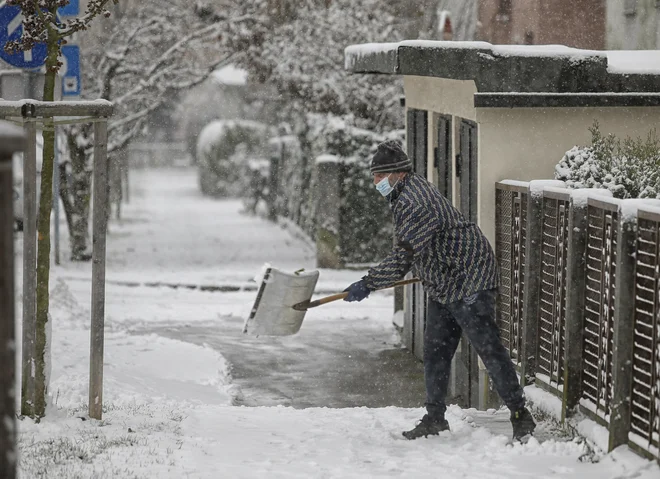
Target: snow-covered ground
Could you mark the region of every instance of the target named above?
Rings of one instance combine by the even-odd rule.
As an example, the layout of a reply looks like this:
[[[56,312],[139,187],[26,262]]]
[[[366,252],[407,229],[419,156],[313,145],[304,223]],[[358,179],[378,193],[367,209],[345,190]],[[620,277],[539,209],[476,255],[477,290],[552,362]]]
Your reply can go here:
[[[278,406],[238,407],[243,391],[232,379],[232,366],[215,344],[193,343],[152,333],[166,327],[174,331],[193,327],[238,329],[254,299],[254,277],[266,261],[285,270],[314,267],[313,248],[291,229],[239,214],[240,202],[207,200],[197,193],[195,171],[183,169],[133,172],[131,203],[123,208],[124,220],[111,223],[108,241],[108,274],[104,374],[104,414],[102,422],[86,418],[89,353],[89,265],[64,262],[52,271],[53,356],[50,391],[53,403],[46,418],[38,424],[26,419],[19,422],[20,462],[22,478],[170,477],[174,478],[335,477],[419,477],[476,478],[503,477],[660,478],[659,466],[636,457],[624,447],[606,456],[589,441],[571,440],[547,433],[541,443],[533,439],[528,445],[508,446],[507,411],[482,412],[451,407],[447,416],[453,431],[433,438],[409,442],[400,437],[400,431],[410,428],[423,413],[423,409],[392,407],[297,408]],[[305,335],[344,335],[349,341],[358,333],[385,339],[381,348],[392,348],[397,339],[391,324],[391,295],[377,294],[360,304],[333,303],[309,312],[298,336],[270,341],[261,337],[250,344],[251,351],[301,358]],[[359,271],[322,271],[318,291],[338,291],[364,274]],[[232,289],[227,293],[205,291],[199,287],[221,287]],[[537,391],[529,391],[539,403],[552,402]],[[365,339],[363,349],[376,348]]]

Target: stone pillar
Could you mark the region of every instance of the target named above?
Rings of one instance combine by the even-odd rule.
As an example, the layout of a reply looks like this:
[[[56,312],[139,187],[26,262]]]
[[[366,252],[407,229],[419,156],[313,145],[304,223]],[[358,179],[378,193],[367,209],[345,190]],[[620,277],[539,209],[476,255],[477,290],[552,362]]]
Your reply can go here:
[[[16,478],[16,406],[15,393],[16,389],[15,376],[16,347],[15,328],[14,256],[13,239],[13,188],[12,153],[24,149],[24,136],[21,129],[5,123],[0,123],[0,477],[10,479]]]
[[[316,213],[318,224],[316,236],[317,254],[317,268],[339,269],[344,267],[340,250],[340,239],[339,232],[341,219],[340,214],[342,178],[343,165],[338,157],[331,155],[322,155],[316,159],[317,183],[315,191]]]

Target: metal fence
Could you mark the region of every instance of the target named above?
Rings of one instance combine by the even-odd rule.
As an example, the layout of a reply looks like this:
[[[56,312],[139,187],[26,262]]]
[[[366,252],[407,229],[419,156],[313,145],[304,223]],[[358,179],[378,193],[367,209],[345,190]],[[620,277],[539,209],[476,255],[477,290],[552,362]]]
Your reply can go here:
[[[519,365],[521,358],[522,326],[524,283],[525,249],[527,225],[527,206],[528,188],[527,183],[510,184],[506,183],[498,183],[496,190],[496,249],[497,259],[500,266],[501,281],[497,304],[497,321],[503,343],[509,352],[514,364]]]
[[[541,273],[538,335],[539,333],[536,378],[560,392],[563,383],[566,300],[566,264],[568,248],[568,225],[570,202],[570,192],[551,190],[544,192],[542,203],[543,216],[541,250]]]
[[[523,182],[505,181],[496,184],[496,254],[501,273],[497,318],[503,341],[521,374],[521,383],[533,382],[556,395],[562,402],[562,420],[579,410],[608,429],[610,449],[626,443],[639,453],[660,460],[660,200],[653,205],[637,200],[618,200],[593,190],[580,192],[547,186],[545,182]]]
[[[612,391],[613,328],[615,293],[615,281],[617,257],[617,236],[619,224],[619,202],[613,199],[607,200],[589,198],[587,210],[588,219],[587,234],[586,272],[583,349],[582,380],[583,399],[580,404],[606,420],[609,416]]]
[[[631,407],[631,441],[647,449],[660,450],[660,276],[660,212],[652,212],[638,211],[635,280],[635,298],[633,344]]]

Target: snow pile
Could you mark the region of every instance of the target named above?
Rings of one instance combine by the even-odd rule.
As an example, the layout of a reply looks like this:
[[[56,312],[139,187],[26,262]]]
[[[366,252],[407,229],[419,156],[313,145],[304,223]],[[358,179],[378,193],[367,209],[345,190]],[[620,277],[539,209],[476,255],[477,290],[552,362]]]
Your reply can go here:
[[[211,471],[221,463],[223,472],[229,477],[266,477],[283,478],[325,477],[329,478],[400,477],[462,479],[498,479],[504,477],[554,477],[587,479],[623,477],[655,478],[660,471],[656,465],[635,457],[612,456],[596,457],[601,461],[593,464],[587,459],[594,454],[584,440],[531,439],[527,445],[507,445],[509,433],[500,432],[499,425],[508,427],[508,410],[490,411],[463,410],[451,405],[446,415],[452,431],[424,439],[409,442],[401,436],[401,431],[409,429],[424,413],[423,409],[383,408],[351,408],[343,409],[313,408],[298,410],[284,407],[232,408],[216,407],[193,411],[182,423],[183,430],[194,434],[194,440],[183,445],[183,453],[192,450],[190,457],[198,469]],[[215,477],[211,474],[198,477]]]
[[[181,422],[190,408],[196,405],[229,405],[238,393],[232,385],[228,365],[221,355],[211,349],[153,335],[139,336],[106,325],[104,360],[103,421],[87,420],[89,372],[89,312],[79,304],[65,282],[59,279],[51,292],[52,368],[47,415],[38,425],[29,419],[19,420],[19,467],[23,477],[120,477],[152,475],[159,477],[176,464],[176,452],[181,446]]]

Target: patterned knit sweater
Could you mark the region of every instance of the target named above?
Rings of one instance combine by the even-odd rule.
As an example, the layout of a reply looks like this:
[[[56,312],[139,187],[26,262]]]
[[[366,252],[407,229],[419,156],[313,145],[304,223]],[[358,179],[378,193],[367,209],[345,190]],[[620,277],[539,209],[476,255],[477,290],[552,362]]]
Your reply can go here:
[[[396,243],[391,252],[380,264],[372,268],[364,278],[367,286],[372,290],[387,287],[401,279],[410,271],[421,280],[425,290],[433,300],[443,304],[454,302],[480,291],[498,287],[499,276],[494,251],[478,226],[466,219],[432,184],[422,177],[414,173],[410,173],[397,183],[389,198],[394,220]]]

